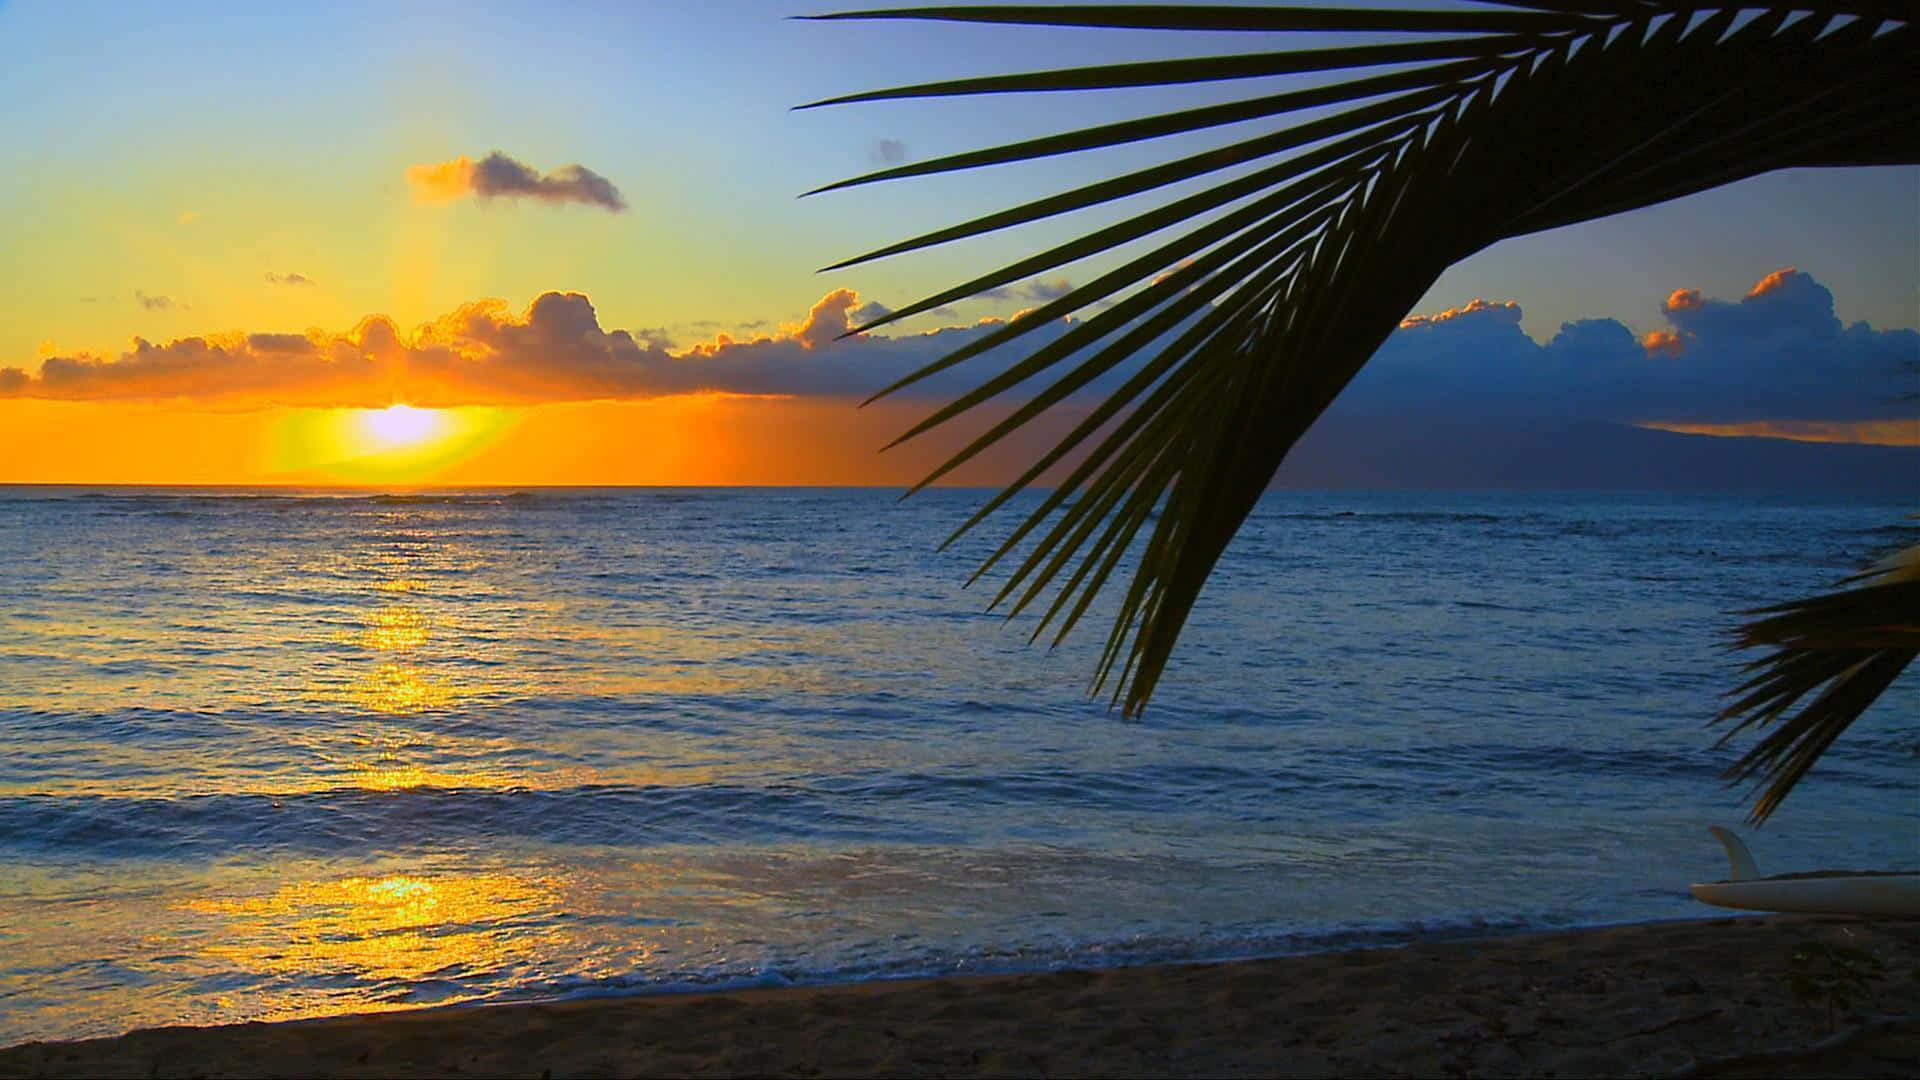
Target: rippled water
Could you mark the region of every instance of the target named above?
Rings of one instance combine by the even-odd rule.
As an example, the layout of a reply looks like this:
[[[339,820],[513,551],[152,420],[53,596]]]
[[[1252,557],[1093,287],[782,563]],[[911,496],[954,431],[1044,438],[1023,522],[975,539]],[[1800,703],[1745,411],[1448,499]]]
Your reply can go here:
[[[1684,883],[1724,875],[1705,824],[1737,822],[1743,805],[1716,777],[1733,756],[1701,726],[1737,672],[1720,646],[1731,609],[1804,594],[1919,536],[1906,505],[1787,498],[1287,493],[1269,496],[1221,564],[1146,719],[1126,721],[1083,695],[1113,598],[1061,649],[1034,648],[959,586],[999,531],[934,551],[982,494],[813,490],[554,490],[394,496],[0,488],[0,1045],[162,1024],[271,1019],[466,1000],[1250,955],[1450,933],[1700,914]],[[1764,870],[1919,863],[1920,673],[1908,673],[1753,842]]]

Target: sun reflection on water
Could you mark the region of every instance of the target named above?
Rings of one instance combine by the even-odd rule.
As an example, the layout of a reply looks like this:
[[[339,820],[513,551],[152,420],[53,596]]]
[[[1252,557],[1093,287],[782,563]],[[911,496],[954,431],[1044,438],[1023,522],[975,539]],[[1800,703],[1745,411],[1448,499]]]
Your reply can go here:
[[[419,609],[409,605],[397,604],[377,609],[365,617],[363,628],[356,633],[340,635],[338,639],[377,651],[410,651],[424,646],[432,635],[434,620]]]
[[[389,663],[353,680],[346,689],[346,697],[349,702],[376,713],[391,715],[403,715],[444,708],[452,704],[456,695],[448,680],[431,676],[418,667]]]
[[[357,763],[352,766],[352,786],[368,791],[397,791],[426,788],[477,790],[501,790],[526,786],[526,778],[495,771],[470,771],[448,770],[384,759],[373,763]]]
[[[184,910],[223,919],[226,943],[209,946],[207,951],[249,971],[310,979],[344,976],[359,980],[412,982],[431,977],[448,978],[483,973],[530,960],[546,948],[539,920],[563,909],[557,882],[546,878],[524,878],[501,872],[457,875],[407,874],[293,882],[266,896],[192,900],[180,905]]]
[[[366,791],[394,792],[425,788],[452,790],[501,790],[525,785],[524,769],[501,769],[499,755],[513,750],[496,739],[462,736],[457,725],[469,717],[452,710],[471,704],[472,652],[500,612],[496,604],[460,604],[463,597],[485,585],[464,579],[474,565],[458,531],[442,520],[447,511],[434,502],[418,505],[402,503],[374,514],[372,534],[334,556],[334,572],[357,577],[370,589],[359,594],[367,605],[352,616],[359,627],[331,634],[331,641],[357,651],[324,653],[313,671],[315,696],[362,714],[358,732],[333,728],[317,732],[312,744],[322,764],[310,778],[315,791],[345,786]],[[444,579],[431,595],[424,574],[444,575],[454,570],[464,576]],[[459,618],[449,618],[448,604],[459,604]],[[356,745],[349,750],[339,745],[343,733]]]
[[[394,654],[394,658],[351,679],[341,691],[345,702],[382,715],[405,715],[445,708],[455,703],[456,695],[451,678],[428,671],[421,652],[430,644],[441,622],[415,603],[397,602],[377,607],[363,615],[360,630],[336,635],[333,640],[377,653]],[[379,580],[374,586],[381,593],[408,595],[424,591],[424,583],[418,579],[396,574]]]

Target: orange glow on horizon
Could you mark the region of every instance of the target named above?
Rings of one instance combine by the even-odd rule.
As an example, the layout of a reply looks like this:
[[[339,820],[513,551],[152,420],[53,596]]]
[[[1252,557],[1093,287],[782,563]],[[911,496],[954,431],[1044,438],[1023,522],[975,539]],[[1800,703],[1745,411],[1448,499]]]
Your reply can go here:
[[[216,485],[379,488],[578,485],[657,486],[907,485],[916,482],[1009,407],[988,407],[974,425],[955,424],[881,454],[879,449],[925,416],[926,402],[888,400],[863,409],[835,399],[752,397],[717,394],[527,406],[392,410],[282,408],[254,411],[203,412],[156,404],[0,399],[0,483],[115,485]],[[1047,449],[1082,415],[1071,409],[1009,439],[942,481],[961,486],[1004,483]]]
[[[1723,437],[1771,438],[1814,443],[1855,444],[1907,447],[1920,447],[1920,419],[1833,421],[1772,420],[1717,424],[1693,423],[1643,422],[1638,427],[1683,434]]]
[[[283,410],[273,425],[271,462],[277,472],[309,482],[357,484],[415,484],[435,482],[438,477],[506,434],[516,423],[521,409],[480,408],[426,409],[398,403],[385,409],[321,409]]]

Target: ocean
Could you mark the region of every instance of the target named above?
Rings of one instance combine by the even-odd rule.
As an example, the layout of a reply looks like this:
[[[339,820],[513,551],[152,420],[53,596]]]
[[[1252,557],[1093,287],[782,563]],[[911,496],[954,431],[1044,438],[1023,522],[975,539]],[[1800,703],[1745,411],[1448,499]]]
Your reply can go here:
[[[1729,611],[1808,594],[1920,537],[1912,503],[1791,495],[1271,493],[1221,562],[1146,715],[1128,720],[1085,692],[1117,595],[1106,596],[1064,646],[1028,645],[1031,623],[984,611],[990,585],[961,586],[1014,518],[937,549],[986,493],[815,489],[555,489],[396,493],[0,487],[0,1043],[115,1034],[135,1027],[283,1019],[429,1005],[1226,958],[1708,914],[1685,885],[1726,875],[1706,825],[1740,823],[1745,795],[1718,777],[1749,741],[1718,749],[1706,722],[1738,679]],[[1920,671],[1910,671],[1751,840],[1763,872],[1920,864]]]

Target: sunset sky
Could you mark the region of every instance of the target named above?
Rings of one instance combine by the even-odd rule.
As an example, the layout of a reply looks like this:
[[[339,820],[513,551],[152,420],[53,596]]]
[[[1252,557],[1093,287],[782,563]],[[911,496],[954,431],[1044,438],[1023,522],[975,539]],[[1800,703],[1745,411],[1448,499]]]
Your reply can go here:
[[[954,438],[876,453],[936,399],[978,379],[978,366],[906,398],[855,411],[856,400],[999,320],[1111,265],[1112,256],[837,344],[850,319],[907,303],[1127,210],[1125,206],[839,272],[816,274],[821,265],[1162,154],[1153,146],[795,199],[803,191],[877,167],[1244,93],[1235,83],[1147,92],[871,104],[792,112],[790,106],[853,91],[964,75],[1175,54],[1153,34],[786,20],[824,7],[758,0],[580,4],[85,4],[0,0],[0,452],[0,482],[503,484],[905,483],[919,478]],[[1920,168],[1779,173],[1629,215],[1500,244],[1447,272],[1328,418],[1327,446],[1363,444],[1386,425],[1600,424],[1901,446],[1920,445],[1911,363],[1920,356]],[[955,478],[990,483],[1046,441],[1043,429]],[[1173,43],[1181,54],[1248,50],[1246,37],[1192,34]]]

